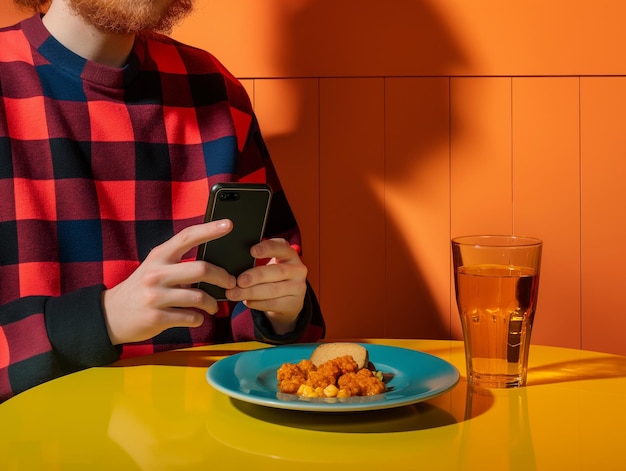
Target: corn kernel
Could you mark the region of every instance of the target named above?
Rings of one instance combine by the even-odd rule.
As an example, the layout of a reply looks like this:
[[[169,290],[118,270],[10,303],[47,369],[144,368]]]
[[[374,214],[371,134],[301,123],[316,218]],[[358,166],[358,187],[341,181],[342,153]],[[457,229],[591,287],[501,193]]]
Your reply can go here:
[[[338,388],[334,385],[330,384],[323,390],[324,396],[329,397],[336,397],[338,392]]]
[[[349,391],[345,389],[339,389],[336,397],[340,398],[344,398],[352,396],[351,395]]]
[[[311,398],[321,397],[320,396],[320,394],[321,388],[315,388],[315,389],[310,386],[308,386],[306,390],[306,392],[305,396]]]

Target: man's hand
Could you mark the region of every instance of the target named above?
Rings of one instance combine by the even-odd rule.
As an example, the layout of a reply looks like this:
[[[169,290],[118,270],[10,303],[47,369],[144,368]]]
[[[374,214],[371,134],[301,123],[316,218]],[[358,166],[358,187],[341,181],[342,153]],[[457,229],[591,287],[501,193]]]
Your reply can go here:
[[[145,340],[151,338],[165,330],[172,327],[196,327],[202,324],[204,318],[201,313],[187,308],[196,308],[211,314],[217,313],[218,305],[216,300],[200,289],[191,288],[192,284],[202,281],[226,288],[234,288],[236,284],[235,277],[229,274],[223,269],[202,261],[181,262],[182,257],[191,249],[207,241],[221,237],[232,230],[232,221],[222,220],[188,227],[152,250],[142,264],[123,282],[111,289],[104,291],[103,306],[110,339],[114,345]]]
[[[267,265],[257,266],[241,274],[237,279],[237,286],[226,290],[226,295],[229,300],[236,301],[244,301],[247,307],[265,312],[274,329],[277,334],[284,334],[292,331],[296,324],[297,317],[303,307],[306,290],[307,268],[302,262],[297,252],[283,239],[268,239],[252,247],[251,254],[256,259],[271,259]]]

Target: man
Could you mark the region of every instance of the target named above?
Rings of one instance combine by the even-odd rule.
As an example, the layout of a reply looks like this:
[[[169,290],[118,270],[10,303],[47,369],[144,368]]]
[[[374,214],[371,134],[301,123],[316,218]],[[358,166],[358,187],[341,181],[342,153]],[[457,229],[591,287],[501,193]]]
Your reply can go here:
[[[318,340],[324,333],[324,323],[315,297],[306,280],[307,271],[300,259],[298,229],[271,162],[243,87],[208,53],[178,43],[161,34],[190,11],[192,0],[51,0],[15,0],[42,12],[0,33],[0,401],[58,375],[109,363],[120,357],[201,344],[255,339],[273,343]],[[202,224],[210,186],[219,181],[268,182],[275,191],[264,241],[252,248],[253,257],[270,261],[235,278],[223,269],[195,259],[198,244],[226,235],[232,227],[230,220]],[[220,303],[193,285],[200,281],[225,287],[229,301]]]

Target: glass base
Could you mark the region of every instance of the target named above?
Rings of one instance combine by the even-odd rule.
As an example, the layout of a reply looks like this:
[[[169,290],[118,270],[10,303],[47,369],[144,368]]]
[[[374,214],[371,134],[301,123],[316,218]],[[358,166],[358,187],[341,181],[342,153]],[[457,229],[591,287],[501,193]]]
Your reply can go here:
[[[521,387],[526,385],[526,378],[519,375],[503,375],[481,374],[474,373],[468,375],[468,382],[471,386],[486,388],[514,388]]]

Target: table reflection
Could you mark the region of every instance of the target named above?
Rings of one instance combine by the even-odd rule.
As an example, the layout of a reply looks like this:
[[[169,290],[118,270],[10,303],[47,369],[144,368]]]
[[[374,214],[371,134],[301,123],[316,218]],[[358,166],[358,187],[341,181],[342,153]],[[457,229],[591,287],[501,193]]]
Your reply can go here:
[[[526,387],[507,389],[486,389],[472,386],[468,386],[466,395],[465,416],[461,434],[461,441],[459,449],[459,470],[464,469],[467,462],[484,463],[485,469],[532,471],[537,469],[529,416],[529,412]],[[488,410],[495,406],[496,400],[499,408],[502,412],[496,416],[487,414]]]

